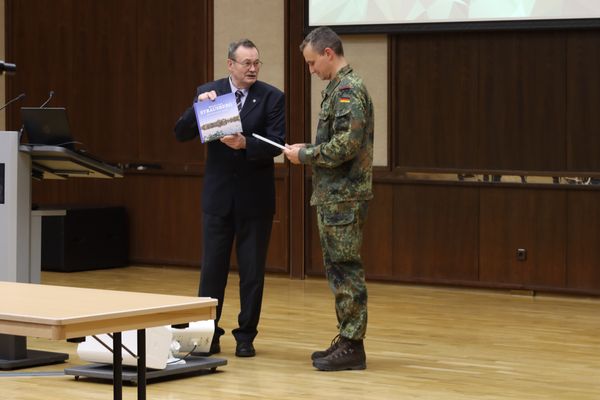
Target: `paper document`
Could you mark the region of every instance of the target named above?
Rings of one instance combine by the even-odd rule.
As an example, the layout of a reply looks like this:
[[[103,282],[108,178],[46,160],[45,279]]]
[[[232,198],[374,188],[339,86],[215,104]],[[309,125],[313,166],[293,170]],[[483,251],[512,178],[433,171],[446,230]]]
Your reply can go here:
[[[286,147],[269,139],[268,139],[257,134],[253,133],[252,136],[256,138],[272,145],[281,149],[286,149]]]

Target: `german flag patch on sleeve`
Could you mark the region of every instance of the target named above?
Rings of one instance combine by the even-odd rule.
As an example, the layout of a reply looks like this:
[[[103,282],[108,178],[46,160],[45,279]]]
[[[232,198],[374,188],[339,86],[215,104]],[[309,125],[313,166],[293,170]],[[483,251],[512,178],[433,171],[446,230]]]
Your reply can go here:
[[[341,102],[339,103],[350,103],[350,97],[346,96],[342,96],[339,101]]]

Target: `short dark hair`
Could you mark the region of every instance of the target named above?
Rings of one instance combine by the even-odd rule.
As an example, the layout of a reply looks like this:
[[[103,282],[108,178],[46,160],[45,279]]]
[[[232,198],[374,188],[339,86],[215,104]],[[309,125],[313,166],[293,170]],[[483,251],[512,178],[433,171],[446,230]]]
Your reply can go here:
[[[330,28],[325,26],[321,26],[311,31],[300,45],[300,51],[302,52],[308,44],[319,54],[323,54],[325,48],[331,48],[338,56],[343,56],[344,54],[342,42],[338,35]]]
[[[254,43],[249,39],[244,38],[234,42],[231,42],[228,47],[228,59],[236,60],[235,59],[235,54],[237,50],[239,47],[243,47],[252,49],[253,48],[258,50],[258,49]]]

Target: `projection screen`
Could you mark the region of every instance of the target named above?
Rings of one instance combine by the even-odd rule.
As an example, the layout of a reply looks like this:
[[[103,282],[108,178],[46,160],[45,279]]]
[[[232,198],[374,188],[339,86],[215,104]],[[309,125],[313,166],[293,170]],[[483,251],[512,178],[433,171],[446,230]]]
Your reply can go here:
[[[590,27],[600,26],[600,0],[309,0],[307,13],[308,17],[307,26],[312,27],[324,25],[333,27],[338,31],[344,33],[392,32],[398,30],[452,30],[517,28]]]

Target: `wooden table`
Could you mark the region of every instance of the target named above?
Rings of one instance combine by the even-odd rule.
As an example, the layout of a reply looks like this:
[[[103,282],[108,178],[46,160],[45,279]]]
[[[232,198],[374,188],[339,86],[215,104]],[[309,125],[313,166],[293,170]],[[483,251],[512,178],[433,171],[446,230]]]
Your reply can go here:
[[[215,319],[217,299],[205,298],[81,288],[10,282],[0,282],[0,333],[23,336],[29,336],[59,340],[112,332],[114,348],[121,348],[121,331],[137,330],[138,334],[138,400],[146,400],[146,379],[145,328],[202,320]],[[122,400],[122,367],[121,352],[115,351],[113,355],[113,391],[115,400]]]

